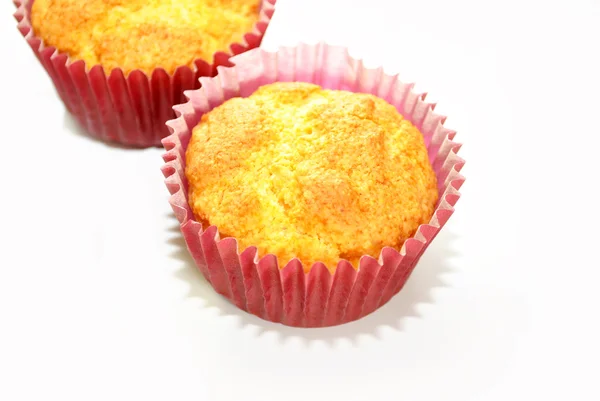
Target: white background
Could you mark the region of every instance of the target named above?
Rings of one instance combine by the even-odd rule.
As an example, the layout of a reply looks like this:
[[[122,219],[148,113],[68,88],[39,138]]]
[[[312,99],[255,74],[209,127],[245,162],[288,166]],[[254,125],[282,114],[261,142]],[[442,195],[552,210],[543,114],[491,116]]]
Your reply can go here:
[[[2,124],[0,235],[0,400],[64,400],[343,401],[598,400],[600,301],[598,247],[598,172],[595,160],[599,147],[600,2],[596,0],[547,1],[405,0],[336,1],[330,0],[281,0],[263,46],[323,40],[349,46],[353,54],[413,82],[438,103],[437,112],[448,115],[447,126],[457,130],[467,178],[455,215],[425,255],[404,290],[381,310],[355,323],[328,329],[291,329],[244,314],[215,294],[196,271],[185,249],[162,182],[160,149],[128,150],[94,141],[80,134],[64,110],[50,82],[15,27],[10,1],[4,0],[0,8],[0,93]]]

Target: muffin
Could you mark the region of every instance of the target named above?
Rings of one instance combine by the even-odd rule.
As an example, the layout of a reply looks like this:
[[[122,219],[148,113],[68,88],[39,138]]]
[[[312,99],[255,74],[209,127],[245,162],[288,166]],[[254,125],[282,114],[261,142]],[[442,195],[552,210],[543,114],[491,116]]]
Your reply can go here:
[[[256,245],[259,255],[273,254],[284,264],[297,257],[307,272],[314,263],[323,262],[333,273],[341,258],[356,266],[363,255],[376,257],[385,246],[400,249],[405,240],[413,236],[419,226],[430,221],[438,198],[436,177],[430,164],[422,134],[389,103],[373,95],[339,91],[323,90],[315,84],[283,82],[262,86],[248,98],[233,98],[204,115],[193,132],[186,154],[186,175],[189,185],[189,202],[195,217],[206,224],[217,226],[222,237],[235,237],[242,249]]]
[[[214,76],[219,65],[229,65],[229,57],[258,46],[273,12],[275,0],[19,0],[16,16],[21,31],[53,80],[59,94],[67,108],[91,135],[106,140],[141,147],[160,145],[160,139],[168,134],[164,122],[173,117],[172,106],[183,101],[183,91],[199,87],[198,78],[202,76]]]
[[[320,44],[282,48],[272,53],[258,48],[232,58],[233,67],[220,69],[218,78],[201,78],[202,88],[186,93],[190,101],[175,107],[177,118],[167,123],[173,133],[162,141],[165,149],[163,172],[172,207],[189,250],[200,271],[215,290],[243,310],[267,320],[297,327],[322,327],[346,323],[368,315],[389,301],[405,284],[418,261],[453,212],[464,179],[459,173],[465,161],[456,155],[461,146],[453,141],[455,132],[443,127],[445,117],[433,113],[433,105],[425,102],[424,95],[414,93],[411,86],[379,69],[368,70],[344,48]]]

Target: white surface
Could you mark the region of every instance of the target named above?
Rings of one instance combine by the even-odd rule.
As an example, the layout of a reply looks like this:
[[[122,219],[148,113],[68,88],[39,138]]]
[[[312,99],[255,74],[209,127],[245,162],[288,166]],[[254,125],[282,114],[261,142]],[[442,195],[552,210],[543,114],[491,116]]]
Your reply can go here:
[[[372,0],[365,2],[322,0],[282,1],[263,45],[323,40],[351,46],[352,53],[416,83],[438,103],[437,111],[448,115],[447,126],[457,129],[467,178],[455,215],[424,257],[403,292],[378,312],[356,323],[329,329],[300,330],[267,323],[242,313],[215,294],[193,268],[172,215],[162,180],[160,150],[126,151],[78,135],[41,67],[15,28],[10,1],[0,5],[0,52],[5,57],[0,65],[3,147],[0,213],[0,400],[146,400],[267,401],[324,400],[483,401],[550,399],[583,401],[600,399],[597,385],[600,331],[598,325],[600,263],[595,256],[597,166],[593,162],[598,146],[600,4],[597,0],[549,1],[403,1]]]

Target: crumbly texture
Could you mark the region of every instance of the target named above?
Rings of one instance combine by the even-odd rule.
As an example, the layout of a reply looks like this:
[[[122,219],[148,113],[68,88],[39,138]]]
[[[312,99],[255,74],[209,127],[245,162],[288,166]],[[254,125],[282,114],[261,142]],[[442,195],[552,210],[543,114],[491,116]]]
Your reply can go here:
[[[244,34],[251,31],[259,16],[260,0],[35,0],[32,6],[31,20],[34,31],[47,44],[67,53],[74,59],[82,59],[90,66],[101,64],[107,71],[120,66],[126,73],[138,68],[149,74],[157,67],[161,67],[171,73],[179,66],[192,66],[195,59],[199,58],[212,62],[212,55],[218,51],[229,51],[229,45],[240,42]]]
[[[388,246],[399,249],[406,239],[414,235],[418,226],[430,220],[438,198],[436,177],[429,162],[422,134],[391,105],[375,96],[341,91],[322,90],[319,86],[305,83],[276,83],[261,87],[248,98],[233,98],[203,116],[200,123],[195,127],[186,154],[186,174],[189,185],[189,202],[198,221],[218,226],[222,238],[230,236],[238,239],[240,251],[249,246],[256,246],[261,257],[268,253],[276,254],[283,268],[294,256],[302,261],[307,271],[314,262],[321,261],[333,272],[340,259],[349,260],[357,268],[360,256],[367,254],[377,258],[382,248]]]

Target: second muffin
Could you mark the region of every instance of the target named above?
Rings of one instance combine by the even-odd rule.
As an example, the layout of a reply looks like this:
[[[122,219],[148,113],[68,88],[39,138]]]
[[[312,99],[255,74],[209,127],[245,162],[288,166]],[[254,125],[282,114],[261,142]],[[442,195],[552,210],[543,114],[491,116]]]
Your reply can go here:
[[[18,8],[15,17],[19,22],[18,28],[51,78],[60,97],[67,109],[88,134],[103,140],[139,147],[157,146],[168,133],[165,122],[174,116],[172,106],[184,101],[183,91],[199,88],[198,78],[216,75],[218,66],[228,66],[230,57],[259,46],[274,11],[274,0],[14,0]]]
[[[430,164],[422,134],[389,103],[373,95],[334,90],[323,90],[317,85],[306,83],[274,83],[260,88],[248,98],[233,98],[204,115],[194,130],[186,154],[186,174],[189,184],[189,203],[198,221],[218,227],[222,237],[232,236],[238,240],[240,249],[256,245],[261,256],[271,253],[277,256],[283,266],[292,258],[299,258],[307,272],[315,262],[322,262],[333,272],[340,259],[349,260],[356,268],[362,255],[376,257],[385,246],[400,249],[405,240],[412,237],[420,225],[429,222],[438,199],[436,176]]]

